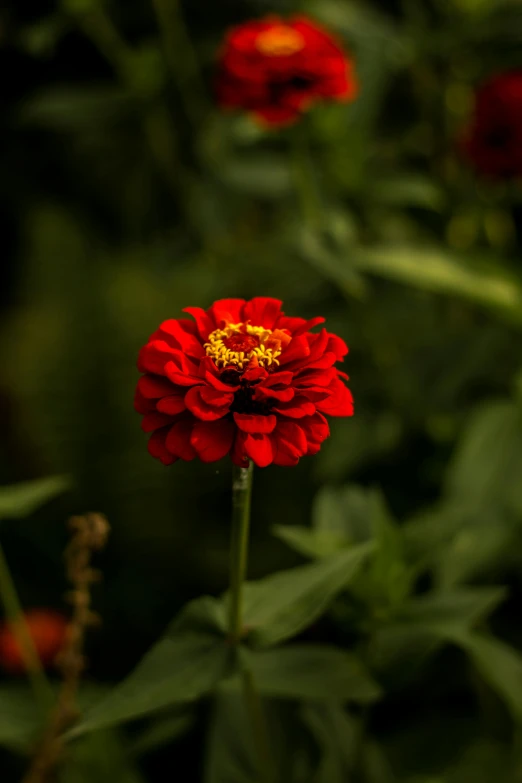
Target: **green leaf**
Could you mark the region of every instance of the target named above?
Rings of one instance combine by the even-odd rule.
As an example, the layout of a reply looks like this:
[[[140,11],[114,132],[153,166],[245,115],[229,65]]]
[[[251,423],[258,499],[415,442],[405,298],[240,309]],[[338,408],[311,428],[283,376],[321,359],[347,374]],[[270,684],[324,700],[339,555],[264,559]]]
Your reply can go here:
[[[362,726],[338,704],[322,702],[311,702],[303,707],[302,714],[304,722],[310,729],[319,747],[320,758],[318,766],[312,779],[313,783],[343,783],[352,778],[358,755]]]
[[[367,672],[359,659],[353,654],[337,648],[324,645],[291,645],[287,647],[265,650],[242,650],[243,665],[252,672],[258,691],[265,695],[278,698],[327,700],[344,702],[351,701],[362,703],[372,702],[380,696],[380,688]]]
[[[253,156],[231,158],[221,161],[217,173],[222,182],[234,189],[255,196],[267,198],[279,198],[285,195],[290,191],[292,184],[291,172],[286,157],[263,153],[258,153]]]
[[[373,666],[380,670],[387,670],[392,675],[395,671],[397,678],[411,673],[406,670],[412,662],[421,663],[446,641],[453,639],[454,635],[467,630],[489,615],[505,597],[505,589],[496,587],[479,587],[451,590],[411,599],[403,605],[394,621],[377,628],[372,635],[369,654]]]
[[[331,555],[349,545],[346,539],[343,535],[331,532],[315,530],[301,526],[293,526],[277,525],[272,528],[273,533],[290,547],[304,556],[310,558],[321,558]]]
[[[330,555],[354,544],[368,541],[372,536],[372,514],[376,509],[376,491],[352,485],[341,488],[325,487],[319,491],[314,500],[312,515],[313,529],[300,526],[274,526],[273,533],[295,550],[307,557],[319,558]]]
[[[300,224],[295,237],[295,246],[299,255],[326,278],[335,283],[340,289],[348,294],[360,298],[364,295],[365,288],[364,278],[359,274],[352,262],[348,247],[331,247],[322,234]]]
[[[22,518],[30,515],[41,506],[70,488],[71,482],[67,476],[53,476],[8,486],[0,487],[0,519],[9,518]]]
[[[249,633],[248,639],[255,645],[270,646],[296,635],[313,622],[323,613],[335,596],[345,588],[354,577],[372,549],[369,543],[333,555],[318,562],[271,575],[257,582],[250,582],[245,585],[244,596],[244,625]]]
[[[31,745],[41,727],[41,716],[35,708],[34,696],[31,690],[26,686],[3,683],[0,687],[0,745],[12,751],[22,753],[26,752]]]
[[[513,323],[522,324],[522,282],[515,276],[501,269],[498,265],[482,265],[449,253],[441,248],[433,248],[404,246],[395,247],[358,248],[354,253],[355,266],[361,273],[365,271],[414,286],[423,290],[453,295],[467,299],[479,305],[493,309]]]
[[[392,206],[418,207],[441,212],[444,206],[444,194],[434,181],[419,174],[404,172],[400,174],[372,177],[368,191],[368,198],[375,204],[384,204]]]
[[[115,731],[104,731],[88,737],[83,738],[70,747],[65,755],[65,763],[61,766],[58,779],[60,783],[107,783],[112,783],[116,780],[120,783],[145,783],[144,779],[138,769],[132,761],[128,749]]]
[[[522,483],[520,479],[522,472],[522,410],[515,404],[505,399],[480,406],[471,419],[449,467],[446,482],[446,494],[450,497],[478,508],[500,505],[522,515]]]
[[[195,631],[175,631],[175,624],[172,629],[173,635],[168,635],[153,647],[133,672],[102,701],[86,713],[79,725],[71,732],[73,736],[125,722],[170,706],[194,701],[210,692],[227,673],[230,663],[230,650],[224,638],[214,634]]]
[[[174,740],[188,732],[192,727],[195,720],[195,716],[193,712],[182,711],[177,713],[159,717],[148,724],[146,728],[133,738],[132,745],[130,751],[133,757],[138,757],[144,755],[158,748],[170,743]]]
[[[23,104],[19,113],[20,120],[25,123],[61,132],[81,132],[85,133],[86,129],[97,129],[102,124],[114,123],[124,115],[136,110],[136,105],[131,96],[118,87],[97,85],[71,88],[65,87],[53,87],[36,94]]]
[[[522,658],[518,651],[493,637],[471,632],[456,632],[448,634],[448,638],[464,650],[471,659],[482,676],[506,703],[511,711],[515,720],[520,721],[522,717]]]

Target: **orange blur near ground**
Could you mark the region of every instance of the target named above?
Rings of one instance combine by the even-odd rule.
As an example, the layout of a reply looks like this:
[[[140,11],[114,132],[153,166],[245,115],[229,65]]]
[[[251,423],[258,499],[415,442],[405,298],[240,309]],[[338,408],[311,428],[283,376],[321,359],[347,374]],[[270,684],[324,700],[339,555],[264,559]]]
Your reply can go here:
[[[47,668],[52,667],[64,643],[68,624],[67,618],[57,612],[47,609],[34,609],[25,613],[24,618],[35,648],[43,666]],[[12,623],[4,623],[0,628],[0,668],[11,674],[20,674],[26,672],[26,667],[23,654],[14,629]]]

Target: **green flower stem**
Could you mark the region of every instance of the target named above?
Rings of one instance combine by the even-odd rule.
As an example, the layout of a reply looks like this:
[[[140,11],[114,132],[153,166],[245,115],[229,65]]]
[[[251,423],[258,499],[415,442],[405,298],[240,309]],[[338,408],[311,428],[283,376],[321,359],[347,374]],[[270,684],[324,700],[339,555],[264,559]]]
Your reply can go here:
[[[240,643],[242,635],[242,593],[247,567],[250,521],[251,499],[253,472],[253,464],[251,461],[248,468],[242,468],[234,467],[233,472],[232,501],[232,530],[230,572],[230,591],[229,640],[235,647]]]
[[[273,783],[276,779],[276,775],[272,760],[270,740],[264,712],[261,700],[251,671],[245,669],[242,673],[242,681],[244,701],[253,730],[253,734],[261,772],[264,783]]]
[[[54,694],[45,674],[25,621],[23,612],[4,552],[0,545],[0,597],[8,620],[17,639],[20,650],[36,701],[42,709],[46,713],[54,701]]]
[[[188,116],[195,127],[199,125],[206,106],[206,91],[202,80],[197,56],[185,24],[180,5],[180,0],[152,0],[161,33],[165,58],[183,101]]]
[[[239,654],[239,647],[243,634],[243,607],[242,596],[247,567],[253,470],[253,462],[246,468],[233,467],[232,508],[232,526],[230,572],[229,642]],[[242,667],[242,687],[245,706],[251,723],[256,750],[264,783],[272,783],[275,779],[271,758],[269,736],[261,701],[251,672]]]

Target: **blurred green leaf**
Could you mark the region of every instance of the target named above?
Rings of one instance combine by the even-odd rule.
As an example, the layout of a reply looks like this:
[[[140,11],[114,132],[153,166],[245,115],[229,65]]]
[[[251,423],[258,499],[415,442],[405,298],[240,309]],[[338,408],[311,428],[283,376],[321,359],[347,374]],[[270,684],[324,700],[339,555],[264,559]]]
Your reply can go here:
[[[375,274],[437,293],[443,293],[465,298],[477,304],[491,309],[517,325],[522,324],[522,282],[515,276],[502,270],[497,264],[496,268],[477,265],[451,254],[443,248],[432,248],[405,246],[401,247],[359,248],[354,251],[354,260],[356,268],[360,271]]]
[[[277,573],[256,582],[249,582],[245,585],[244,596],[244,627],[249,630],[248,638],[254,645],[269,646],[294,636],[315,621],[325,610],[333,598],[351,582],[372,550],[372,544],[364,544],[343,552],[337,553],[316,563]]]
[[[324,531],[307,528],[303,526],[292,526],[281,525],[273,527],[273,533],[294,550],[306,557],[311,558],[317,558],[326,557],[335,553],[349,545],[348,540],[342,534],[331,531]]]
[[[65,757],[65,763],[61,766],[58,777],[59,783],[112,783],[116,780],[120,783],[145,783],[145,779],[133,762],[128,749],[116,732],[112,731],[103,731],[91,736],[82,738],[69,747]]]
[[[88,128],[99,128],[100,124],[113,123],[132,112],[136,113],[136,106],[131,96],[118,87],[103,85],[94,86],[90,85],[82,87],[53,87],[34,95],[21,106],[18,115],[21,122],[57,131],[67,132],[84,130]]]
[[[0,519],[11,518],[22,518],[30,515],[41,506],[71,488],[71,480],[66,476],[53,476],[46,478],[23,482],[13,485],[0,487]]]
[[[482,676],[506,703],[513,714],[514,719],[518,721],[522,720],[522,658],[519,652],[503,642],[492,637],[477,633],[466,633],[457,631],[447,636],[464,650],[471,659]]]
[[[446,481],[446,493],[450,497],[480,508],[492,506],[506,507],[518,514],[522,514],[522,411],[518,405],[505,400],[483,404],[471,418],[464,435],[449,466]]]
[[[220,160],[217,172],[219,179],[228,186],[244,193],[264,198],[279,198],[285,195],[291,190],[292,184],[291,172],[287,159],[283,156],[277,156],[273,154],[259,152],[242,158]]]
[[[411,663],[422,663],[426,657],[434,652],[445,642],[451,641],[455,635],[473,627],[492,612],[505,596],[505,590],[501,588],[463,588],[430,594],[412,599],[402,605],[395,619],[391,622],[377,626],[372,636],[370,646],[370,659],[375,667],[380,670],[387,670],[398,678],[412,673]]]
[[[195,719],[194,713],[185,711],[174,714],[168,714],[149,721],[148,725],[132,739],[132,745],[129,751],[133,757],[139,757],[155,750],[177,739],[189,731],[193,726]]]
[[[305,722],[309,727],[318,745],[319,755],[319,762],[311,783],[343,783],[352,778],[358,755],[362,730],[362,725],[339,704],[320,702],[310,702],[303,707],[302,715]]]
[[[415,173],[400,172],[402,173],[373,177],[368,184],[367,197],[372,204],[383,204],[398,207],[414,207],[428,209],[439,212],[443,209],[445,201],[444,193],[434,180]]]
[[[173,705],[194,701],[210,692],[227,673],[230,663],[230,649],[222,637],[208,633],[188,631],[166,637],[153,647],[134,671],[103,700],[87,712],[79,724],[71,733],[72,737],[103,728],[125,722]]]
[[[361,662],[355,655],[344,650],[324,645],[302,644],[268,650],[250,650],[246,648],[242,651],[243,665],[252,673],[259,693],[276,698],[309,699],[364,703],[372,702],[380,696],[380,688],[367,672]]]
[[[326,278],[334,282],[342,291],[359,298],[363,295],[365,290],[364,281],[352,262],[349,247],[333,247],[329,245],[322,234],[311,229],[304,225],[300,225],[295,238],[295,246],[299,255]]]
[[[42,723],[41,716],[35,707],[34,696],[31,690],[25,684],[4,683],[0,684],[0,745],[12,751],[20,753],[26,753],[37,735]]]

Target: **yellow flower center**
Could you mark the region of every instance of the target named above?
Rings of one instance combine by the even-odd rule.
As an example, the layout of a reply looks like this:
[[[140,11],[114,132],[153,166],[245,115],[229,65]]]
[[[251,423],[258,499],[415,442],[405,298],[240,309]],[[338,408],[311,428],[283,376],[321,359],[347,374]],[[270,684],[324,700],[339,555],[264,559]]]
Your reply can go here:
[[[260,33],[257,37],[255,45],[258,50],[264,55],[273,57],[286,56],[293,54],[304,48],[305,42],[304,37],[297,31],[291,27],[286,25],[277,25]]]
[[[279,365],[278,357],[291,339],[290,335],[278,329],[272,330],[246,324],[240,323],[238,324],[228,324],[222,329],[217,329],[211,333],[205,346],[206,354],[212,358],[218,368],[233,366],[242,371],[247,365],[267,367],[274,364]]]

